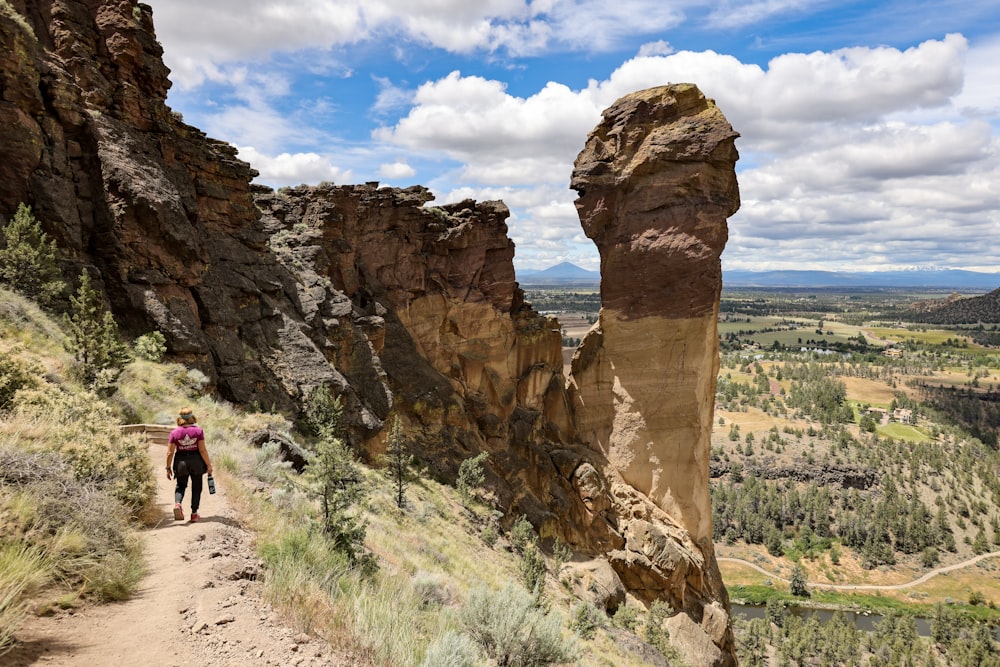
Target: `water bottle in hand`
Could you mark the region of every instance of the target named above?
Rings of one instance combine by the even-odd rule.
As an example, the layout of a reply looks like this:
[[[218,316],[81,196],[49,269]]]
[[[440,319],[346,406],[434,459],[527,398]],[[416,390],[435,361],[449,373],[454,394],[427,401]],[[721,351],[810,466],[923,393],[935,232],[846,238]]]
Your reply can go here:
[[[207,477],[209,493],[214,495],[216,492],[216,487],[214,478],[211,474]]]

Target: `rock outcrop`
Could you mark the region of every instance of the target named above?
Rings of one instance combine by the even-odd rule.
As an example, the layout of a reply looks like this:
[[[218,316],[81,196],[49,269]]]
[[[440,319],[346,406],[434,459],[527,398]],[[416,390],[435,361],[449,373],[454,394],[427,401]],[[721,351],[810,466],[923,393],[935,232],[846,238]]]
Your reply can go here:
[[[725,662],[732,649],[725,593],[714,556],[708,487],[710,440],[718,363],[717,320],[721,283],[721,256],[727,237],[727,218],[738,209],[736,133],[716,106],[693,85],[681,84],[641,91],[624,97],[608,108],[577,159],[570,186],[580,194],[576,203],[585,232],[597,245],[601,258],[602,313],[581,344],[572,362],[571,395],[578,437],[606,456],[614,494],[621,499],[634,491],[640,498],[619,519],[626,546],[611,554],[611,561],[630,589],[653,599],[667,591],[672,603],[700,625],[719,655],[708,662]],[[691,640],[691,647],[704,659],[704,642]]]
[[[557,537],[589,561],[607,593],[600,602],[610,609],[621,602],[620,585],[643,600],[666,598],[681,613],[672,619],[672,636],[703,664],[733,664],[732,635],[711,544],[707,492],[707,440],[715,375],[715,315],[725,218],[736,206],[731,128],[693,86],[629,98],[609,111],[579,160],[574,177],[586,231],[599,245],[604,273],[602,320],[578,352],[570,385],[562,373],[559,325],[526,305],[515,279],[503,203],[469,201],[433,208],[427,189],[324,185],[276,191],[250,184],[256,174],[230,147],[185,124],[165,103],[169,83],[148,6],[130,0],[7,0],[0,13],[0,222],[27,202],[57,245],[68,277],[91,270],[125,333],[135,336],[156,329],[167,335],[169,358],[205,371],[213,390],[228,400],[295,413],[311,390],[325,388],[342,398],[348,439],[361,454],[379,454],[389,417],[400,416],[419,458],[443,479],[453,479],[463,458],[489,451],[488,484],[509,523],[524,513],[549,547]]]

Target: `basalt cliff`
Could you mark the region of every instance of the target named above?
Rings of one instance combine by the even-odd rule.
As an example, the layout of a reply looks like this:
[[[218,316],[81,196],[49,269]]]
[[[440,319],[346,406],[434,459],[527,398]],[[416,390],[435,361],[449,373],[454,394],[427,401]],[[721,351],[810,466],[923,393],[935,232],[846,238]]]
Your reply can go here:
[[[4,0],[0,9],[0,221],[9,220],[19,203],[27,203],[57,244],[66,275],[91,270],[125,333],[135,336],[156,329],[167,335],[170,359],[201,369],[219,396],[243,405],[257,404],[294,414],[317,386],[335,393],[344,404],[347,438],[363,456],[380,452],[389,418],[400,417],[417,456],[442,479],[454,479],[460,461],[481,451],[490,451],[488,484],[509,522],[523,513],[549,547],[556,538],[573,547],[575,579],[600,578],[598,602],[613,610],[626,591],[645,601],[666,599],[677,612],[668,622],[672,638],[693,664],[736,664],[727,600],[712,549],[708,487],[708,444],[717,367],[715,320],[721,283],[719,257],[726,239],[726,218],[738,208],[733,131],[717,108],[692,85],[668,86],[630,95],[609,108],[578,158],[572,179],[584,228],[602,253],[601,319],[576,352],[571,378],[563,377],[559,322],[536,313],[516,283],[504,203],[467,201],[435,207],[426,188],[394,189],[370,184],[304,186],[278,192],[251,184],[256,173],[227,145],[186,124],[165,103],[170,84],[148,6],[129,0]]]

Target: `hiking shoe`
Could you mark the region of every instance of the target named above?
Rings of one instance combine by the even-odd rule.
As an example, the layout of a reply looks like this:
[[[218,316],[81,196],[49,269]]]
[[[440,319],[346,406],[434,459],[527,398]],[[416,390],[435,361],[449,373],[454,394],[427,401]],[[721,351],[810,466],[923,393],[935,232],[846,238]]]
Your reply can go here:
[[[200,517],[201,516],[197,513],[193,513],[190,518],[190,522],[193,523],[199,521]]]
[[[176,502],[173,509],[173,515],[175,520],[180,521],[184,520],[184,515],[181,504]]]

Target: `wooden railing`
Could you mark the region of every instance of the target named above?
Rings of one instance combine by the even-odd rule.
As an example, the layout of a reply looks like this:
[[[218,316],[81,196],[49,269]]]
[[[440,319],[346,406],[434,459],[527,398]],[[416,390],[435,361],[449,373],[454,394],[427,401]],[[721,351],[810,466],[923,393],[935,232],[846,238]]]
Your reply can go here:
[[[121,426],[122,432],[126,434],[137,433],[143,433],[150,443],[167,447],[170,433],[174,427],[170,425],[150,424],[130,424]]]

